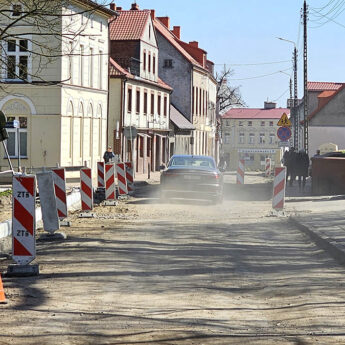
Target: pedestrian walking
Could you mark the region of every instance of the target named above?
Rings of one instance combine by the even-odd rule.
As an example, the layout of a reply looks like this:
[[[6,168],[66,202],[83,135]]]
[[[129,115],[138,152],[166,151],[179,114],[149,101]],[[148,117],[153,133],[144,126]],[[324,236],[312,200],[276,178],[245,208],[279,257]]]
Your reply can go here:
[[[295,148],[293,147],[289,149],[291,150],[285,151],[285,152],[283,156],[283,164],[286,168],[287,172],[286,177],[286,182],[288,182],[288,178],[290,177],[289,185],[292,186],[296,176],[295,170],[296,166],[296,155]]]
[[[112,161],[115,156],[115,155],[112,150],[112,148],[110,145],[107,149],[107,150],[104,154],[103,158],[106,164],[107,163],[110,161]]]
[[[309,157],[307,153],[302,149],[303,150],[300,150],[296,156],[296,176],[298,176],[298,181],[299,189],[305,189],[306,181],[307,176],[308,178],[309,172]]]

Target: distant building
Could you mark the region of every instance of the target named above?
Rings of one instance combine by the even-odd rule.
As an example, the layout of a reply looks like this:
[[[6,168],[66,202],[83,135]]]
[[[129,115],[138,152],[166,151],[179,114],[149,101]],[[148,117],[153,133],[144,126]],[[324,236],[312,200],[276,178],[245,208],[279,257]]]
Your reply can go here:
[[[274,166],[280,166],[283,153],[283,149],[279,147],[279,140],[277,136],[278,125],[277,124],[282,115],[285,113],[290,117],[290,113],[289,109],[283,108],[276,108],[276,104],[271,102],[265,102],[264,108],[260,109],[246,108],[235,108],[230,110],[223,115],[221,119],[222,145],[221,151],[231,170],[237,169],[239,159],[244,159],[246,162],[246,168],[254,170],[264,170],[265,158],[271,158]]]
[[[114,145],[115,153],[121,155],[123,161],[134,161],[137,173],[146,173],[149,168],[153,171],[159,170],[160,166],[168,161],[170,155],[169,150],[170,94],[173,89],[159,78],[158,71],[159,53],[156,34],[151,17],[151,10],[140,10],[138,4],[132,4],[131,10],[125,11],[112,4],[111,8],[117,11],[119,16],[116,21],[110,23],[110,44],[111,48],[110,71],[110,95],[108,133],[108,141]],[[133,138],[124,137],[124,130],[130,127],[135,127],[137,131],[137,136]]]
[[[21,165],[25,167],[51,167],[57,164],[61,166],[81,166],[85,163],[95,171],[97,161],[101,160],[106,147],[108,84],[108,20],[115,15],[113,11],[89,0],[64,1],[61,6],[62,16],[57,15],[62,25],[46,35],[40,33],[41,28],[27,26],[30,19],[24,18],[8,31],[14,35],[1,43],[3,57],[14,63],[1,66],[0,110],[4,112],[8,120],[18,120],[20,124],[19,134],[20,138],[20,155],[18,150],[16,129],[9,129],[8,150],[12,159],[21,158]],[[1,20],[4,25],[15,20],[25,8],[18,10],[20,3],[8,8],[10,15],[2,16]],[[8,166],[1,146],[0,151],[0,166]],[[39,42],[45,47],[47,56],[43,54]]]

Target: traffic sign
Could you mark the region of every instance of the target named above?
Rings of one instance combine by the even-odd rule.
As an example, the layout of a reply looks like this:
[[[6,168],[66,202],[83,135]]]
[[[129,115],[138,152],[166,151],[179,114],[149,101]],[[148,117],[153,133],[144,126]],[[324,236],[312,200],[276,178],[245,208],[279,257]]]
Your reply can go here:
[[[124,135],[128,140],[132,140],[136,138],[137,136],[137,128],[133,126],[129,126],[131,127],[125,127],[124,130]]]
[[[281,116],[280,120],[279,120],[277,125],[283,127],[291,127],[292,125],[292,124],[288,117],[286,113],[285,113]]]
[[[291,129],[288,127],[280,127],[277,132],[277,134],[278,138],[282,141],[286,141],[290,139],[292,135]]]

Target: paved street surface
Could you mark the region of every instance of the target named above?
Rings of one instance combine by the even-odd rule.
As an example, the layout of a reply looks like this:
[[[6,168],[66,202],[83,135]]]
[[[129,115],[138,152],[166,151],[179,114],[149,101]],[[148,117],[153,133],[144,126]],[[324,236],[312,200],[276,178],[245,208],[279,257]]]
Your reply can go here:
[[[164,204],[158,199],[159,185],[155,183],[140,187],[137,196],[115,208],[105,207],[96,209],[98,219],[80,220],[74,215],[72,228],[65,230],[69,239],[60,243],[38,243],[37,261],[40,265],[41,276],[33,278],[3,278],[9,304],[0,307],[1,330],[0,344],[240,344],[293,344],[297,345],[320,344],[345,344],[345,269],[326,252],[318,247],[286,217],[272,217],[271,210],[272,185],[262,177],[254,174],[246,176],[246,186],[235,186],[235,175],[226,176],[226,196],[223,205],[212,206],[206,202],[175,200]],[[287,213],[302,217],[310,215],[314,206],[312,201],[287,202]],[[4,270],[9,262],[0,260],[0,270]]]

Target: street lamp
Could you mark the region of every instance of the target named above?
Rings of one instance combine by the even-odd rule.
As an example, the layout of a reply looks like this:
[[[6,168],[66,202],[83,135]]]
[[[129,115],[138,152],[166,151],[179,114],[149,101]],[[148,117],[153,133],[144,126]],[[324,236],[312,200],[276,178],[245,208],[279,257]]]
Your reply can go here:
[[[277,37],[277,39],[290,43],[294,45],[293,63],[294,79],[294,89],[293,106],[293,110],[294,116],[293,114],[294,124],[294,146],[297,151],[299,148],[299,118],[297,108],[298,93],[297,86],[297,48],[296,43],[290,40],[279,37]]]

